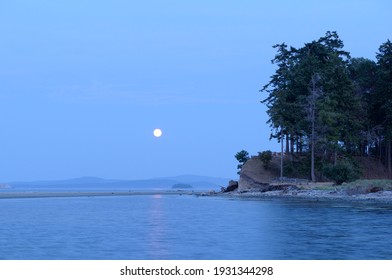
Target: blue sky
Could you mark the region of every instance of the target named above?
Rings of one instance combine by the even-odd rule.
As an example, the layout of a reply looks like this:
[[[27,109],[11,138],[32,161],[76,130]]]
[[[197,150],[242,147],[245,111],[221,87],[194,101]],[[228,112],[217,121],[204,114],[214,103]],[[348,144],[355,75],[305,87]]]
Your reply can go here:
[[[337,31],[352,56],[374,59],[377,48],[391,36],[391,18],[392,2],[384,0],[332,1],[144,1],[116,0],[107,1],[89,0],[46,1],[0,0],[0,181],[58,179],[85,176],[97,176],[109,178],[136,179],[191,174],[236,178],[236,161],[233,155],[244,148],[252,154],[268,149],[279,150],[277,142],[268,140],[270,132],[264,106],[258,102],[264,97],[258,90],[268,81],[274,70],[270,62],[275,53],[272,45],[283,42],[298,47],[325,34],[328,30]],[[163,130],[162,138],[154,138],[152,132],[157,126]]]

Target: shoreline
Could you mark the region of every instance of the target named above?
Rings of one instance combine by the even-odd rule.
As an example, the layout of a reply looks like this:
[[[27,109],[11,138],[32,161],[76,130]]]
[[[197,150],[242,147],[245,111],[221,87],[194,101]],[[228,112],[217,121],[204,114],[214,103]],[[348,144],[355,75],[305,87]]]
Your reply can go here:
[[[73,191],[67,192],[0,192],[0,199],[40,198],[54,198],[77,197],[125,196],[146,195],[193,195],[198,197],[202,196],[209,197],[237,198],[270,199],[299,200],[304,201],[323,202],[360,202],[372,204],[383,204],[392,205],[392,191],[382,191],[374,193],[358,194],[350,195],[341,191],[319,190],[279,190],[262,192],[256,191],[242,192],[234,191],[225,193],[212,191],[213,192],[179,191],[138,191],[113,191],[99,192],[95,191],[91,192],[77,192]]]
[[[66,192],[68,191],[58,192],[51,192],[27,191],[25,192],[0,192],[0,199],[8,199],[31,198],[51,198],[74,197],[90,197],[113,196],[123,196],[146,195],[180,195],[193,194],[186,191],[107,191],[103,192],[93,191],[79,191],[81,192],[72,191]]]
[[[360,202],[372,204],[383,204],[392,205],[392,191],[382,191],[374,193],[349,195],[349,194],[340,191],[318,190],[276,190],[278,191],[256,192],[235,192],[223,193],[220,195],[235,198],[251,198],[274,199],[278,199],[297,200],[319,202]]]

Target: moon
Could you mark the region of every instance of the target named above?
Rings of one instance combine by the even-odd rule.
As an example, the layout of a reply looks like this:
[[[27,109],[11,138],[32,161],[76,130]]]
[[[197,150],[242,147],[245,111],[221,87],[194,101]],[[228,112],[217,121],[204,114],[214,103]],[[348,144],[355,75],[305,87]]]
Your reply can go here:
[[[158,128],[156,128],[155,130],[154,128],[153,135],[158,138],[162,136],[162,130]]]

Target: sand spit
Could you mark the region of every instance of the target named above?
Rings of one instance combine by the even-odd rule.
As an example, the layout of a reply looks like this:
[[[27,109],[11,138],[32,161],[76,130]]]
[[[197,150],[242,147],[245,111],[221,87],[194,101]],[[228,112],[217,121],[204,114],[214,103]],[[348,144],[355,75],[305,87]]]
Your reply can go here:
[[[258,191],[242,192],[234,191],[226,193],[212,191],[206,192],[184,191],[130,191],[96,192],[0,192],[0,199],[36,198],[74,197],[124,196],[145,195],[184,195],[207,196],[205,197],[215,196],[231,198],[280,199],[316,201],[345,202],[362,202],[378,204],[385,204],[392,205],[392,191],[382,191],[374,193],[360,194],[350,195],[343,191],[317,190],[276,190],[278,191],[256,192]]]
[[[88,197],[109,196],[122,196],[145,195],[176,195],[191,194],[190,192],[182,191],[114,191],[112,192],[0,192],[0,199],[4,199],[27,198],[43,198],[66,197]]]

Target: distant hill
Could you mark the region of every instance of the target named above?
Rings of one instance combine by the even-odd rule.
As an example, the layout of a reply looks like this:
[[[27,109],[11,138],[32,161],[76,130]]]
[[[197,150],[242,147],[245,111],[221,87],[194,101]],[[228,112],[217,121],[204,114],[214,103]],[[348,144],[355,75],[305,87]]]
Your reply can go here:
[[[107,179],[96,177],[84,177],[61,180],[35,181],[27,182],[9,182],[8,185],[14,189],[43,189],[47,190],[56,189],[60,189],[64,190],[69,189],[75,190],[90,189],[100,190],[115,189],[141,189],[139,188],[148,189],[170,189],[173,185],[180,184],[188,184],[197,189],[218,189],[222,186],[226,186],[229,180],[224,178],[213,177],[193,175],[181,175],[179,176],[148,179],[140,180],[129,180]]]
[[[9,184],[18,185],[23,185],[27,184],[30,185],[43,186],[64,185],[85,184],[101,184],[106,183],[121,182],[126,180],[119,180],[105,179],[97,177],[94,177],[87,176],[83,177],[69,179],[59,180],[42,180],[38,181],[22,182],[13,182]]]
[[[156,179],[160,179],[173,180],[182,183],[189,184],[197,188],[203,188],[211,186],[215,187],[219,187],[224,186],[225,188],[230,180],[231,179],[218,177],[205,176],[195,175],[191,175],[187,174],[189,175],[181,175],[172,177],[168,177],[158,178]]]

